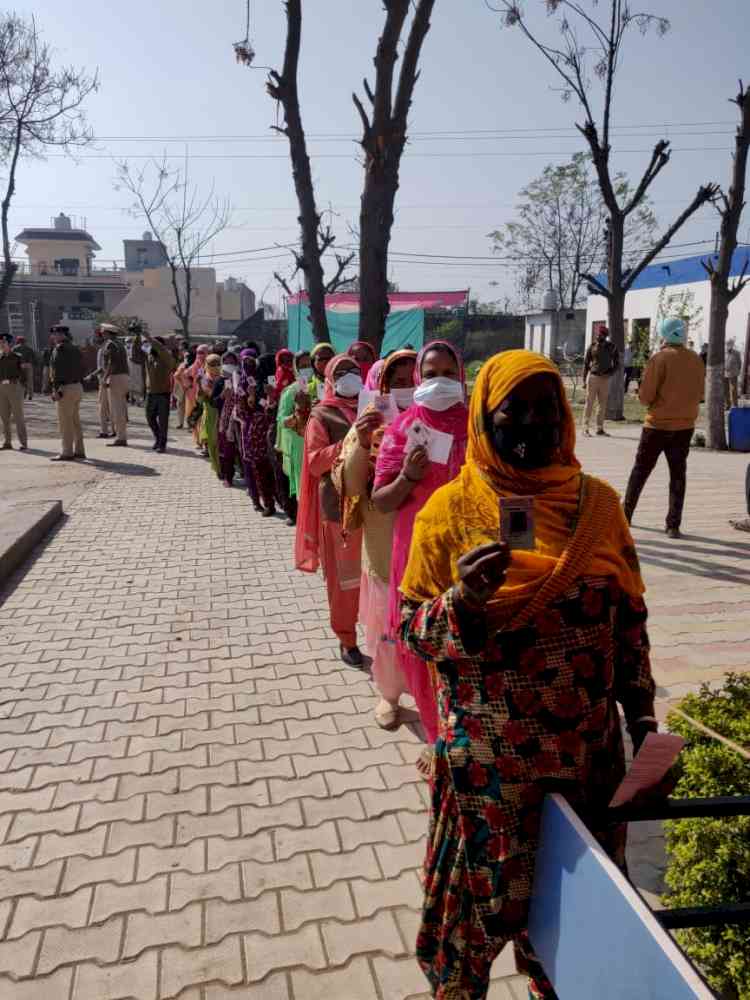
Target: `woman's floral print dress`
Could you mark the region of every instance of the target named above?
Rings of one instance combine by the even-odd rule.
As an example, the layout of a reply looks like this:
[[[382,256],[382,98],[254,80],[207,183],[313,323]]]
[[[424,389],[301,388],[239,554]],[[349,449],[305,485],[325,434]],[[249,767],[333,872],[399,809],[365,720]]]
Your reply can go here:
[[[617,584],[603,578],[583,578],[523,628],[495,631],[479,622],[479,638],[467,651],[451,591],[422,604],[404,601],[403,638],[415,652],[431,664],[436,676],[441,731],[435,747],[430,830],[425,867],[425,903],[416,954],[439,1000],[484,1000],[492,962],[509,940],[514,940],[519,970],[530,976],[532,997],[555,997],[527,941],[526,927],[542,801],[547,791],[560,791],[585,819],[588,812],[606,807],[625,770],[618,701],[631,719],[639,704],[653,697],[645,603],[622,592]],[[593,832],[617,863],[624,865],[625,829],[618,827]]]

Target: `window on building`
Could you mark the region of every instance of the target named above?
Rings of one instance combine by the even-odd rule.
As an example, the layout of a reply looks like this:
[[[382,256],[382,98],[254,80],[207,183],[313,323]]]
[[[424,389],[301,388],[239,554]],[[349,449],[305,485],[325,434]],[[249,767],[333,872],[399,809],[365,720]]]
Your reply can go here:
[[[78,299],[79,303],[94,303],[94,293],[90,291],[80,291],[78,295]]]
[[[9,302],[7,305],[9,332],[14,336],[24,335],[24,330],[23,309],[21,304],[16,302]]]
[[[54,261],[55,271],[66,276],[75,276],[78,274],[80,266],[80,261],[76,258],[63,258]]]

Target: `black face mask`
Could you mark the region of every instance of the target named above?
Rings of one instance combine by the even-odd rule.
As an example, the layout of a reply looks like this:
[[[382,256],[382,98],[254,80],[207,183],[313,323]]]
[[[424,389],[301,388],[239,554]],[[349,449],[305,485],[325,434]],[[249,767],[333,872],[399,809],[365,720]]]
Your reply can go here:
[[[514,467],[532,469],[544,467],[552,463],[554,455],[560,444],[560,430],[558,426],[547,424],[530,424],[524,425],[491,426],[491,434],[494,448],[501,459]]]

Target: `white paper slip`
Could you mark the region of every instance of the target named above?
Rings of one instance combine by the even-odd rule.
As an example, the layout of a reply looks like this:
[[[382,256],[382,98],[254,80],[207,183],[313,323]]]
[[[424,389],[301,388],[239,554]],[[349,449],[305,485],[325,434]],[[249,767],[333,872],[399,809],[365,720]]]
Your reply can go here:
[[[325,394],[325,384],[322,382],[317,382],[317,395],[318,401],[323,401]]]
[[[359,394],[357,416],[360,416],[365,409],[372,401],[377,392],[373,390],[362,389]]]
[[[360,416],[368,406],[372,405],[375,410],[380,413],[385,424],[391,424],[399,414],[395,402],[389,394],[383,395],[374,390],[363,389],[359,394],[357,415]]]
[[[685,742],[682,737],[663,733],[648,733],[628,772],[617,789],[610,803],[610,808],[621,806],[634,798],[638,793],[655,787],[660,783],[679,756]]]
[[[270,387],[275,388],[277,383],[276,381],[276,377],[274,376],[268,376],[267,381],[267,383]]]
[[[446,432],[441,432],[428,426],[420,421],[414,421],[411,425],[407,434],[407,444],[409,452],[419,446],[426,447],[429,460],[438,464],[447,464],[454,439],[452,435]]]

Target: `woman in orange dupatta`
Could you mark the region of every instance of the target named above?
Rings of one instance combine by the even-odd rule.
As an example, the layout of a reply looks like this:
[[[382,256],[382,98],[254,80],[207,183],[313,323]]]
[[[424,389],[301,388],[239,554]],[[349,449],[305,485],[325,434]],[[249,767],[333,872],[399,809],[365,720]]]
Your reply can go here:
[[[361,666],[363,662],[356,635],[360,586],[362,530],[350,531],[345,538],[342,533],[339,498],[331,478],[331,471],[340,453],[343,442],[357,415],[358,397],[362,382],[357,363],[348,355],[337,355],[329,362],[325,371],[324,397],[313,409],[306,426],[295,543],[295,568],[314,574],[321,565],[327,586],[331,627],[339,639],[341,659],[348,665]]]
[[[542,801],[547,791],[560,791],[585,818],[606,807],[625,770],[618,701],[636,747],[656,725],[643,588],[633,543],[617,495],[608,484],[583,474],[574,454],[574,421],[557,368],[545,357],[526,351],[508,351],[483,365],[471,401],[467,459],[459,477],[436,493],[417,517],[409,561],[403,580],[403,637],[413,651],[431,664],[436,678],[440,719],[431,778],[432,804],[424,882],[425,900],[416,954],[437,998],[486,998],[492,962],[509,940],[514,942],[518,969],[529,976],[531,997],[547,1000],[556,996],[529,944],[526,925]],[[533,509],[533,537],[529,551],[511,549],[501,527],[500,500],[524,497]],[[624,828],[595,829],[595,833],[616,862],[624,863]]]

